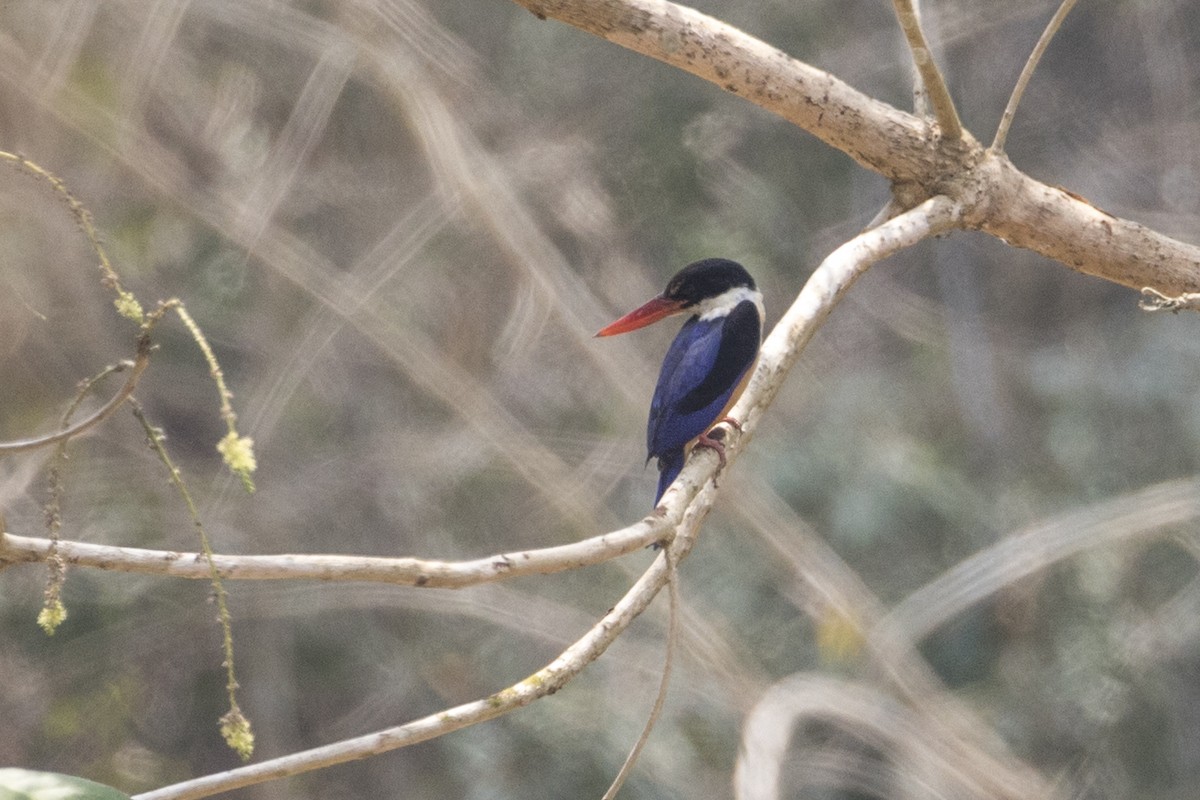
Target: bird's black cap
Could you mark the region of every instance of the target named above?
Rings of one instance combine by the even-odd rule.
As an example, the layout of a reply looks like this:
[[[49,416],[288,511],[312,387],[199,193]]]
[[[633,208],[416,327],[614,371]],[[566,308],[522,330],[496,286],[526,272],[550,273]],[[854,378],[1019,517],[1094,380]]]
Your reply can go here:
[[[669,282],[662,296],[668,299],[682,301],[684,309],[707,299],[716,297],[731,289],[743,287],[753,290],[756,288],[753,278],[740,264],[731,260],[719,258],[709,258],[692,263],[680,270]]]

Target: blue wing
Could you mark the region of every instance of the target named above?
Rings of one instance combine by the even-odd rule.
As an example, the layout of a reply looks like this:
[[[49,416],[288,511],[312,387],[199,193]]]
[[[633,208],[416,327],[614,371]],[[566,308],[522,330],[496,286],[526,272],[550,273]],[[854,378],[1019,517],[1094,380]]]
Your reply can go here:
[[[753,303],[747,301],[740,304],[726,316],[703,321],[695,316],[687,321],[673,342],[665,358],[651,405],[647,431],[648,458],[658,458],[660,471],[659,497],[682,468],[684,447],[691,441],[707,431],[724,411],[736,388],[756,357],[761,333],[761,320]]]
[[[728,397],[715,396],[706,405],[689,411],[681,408],[682,400],[699,386],[712,370],[719,351],[724,318],[706,321],[692,318],[685,323],[666,354],[651,404],[647,432],[648,457],[656,458],[680,449],[706,430],[714,420],[714,414],[721,409]]]

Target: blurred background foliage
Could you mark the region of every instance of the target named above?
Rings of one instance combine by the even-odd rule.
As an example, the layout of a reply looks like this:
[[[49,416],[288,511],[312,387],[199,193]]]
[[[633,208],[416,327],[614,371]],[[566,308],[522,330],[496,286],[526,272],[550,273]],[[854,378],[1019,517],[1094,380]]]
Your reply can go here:
[[[258,493],[249,498],[219,466],[217,399],[200,357],[182,329],[167,330],[138,394],[183,466],[218,552],[324,552],[454,558],[558,544],[634,521],[650,509],[654,475],[642,466],[643,416],[671,326],[608,342],[590,338],[601,325],[657,292],[676,269],[699,256],[732,256],[752,269],[775,321],[822,258],[869,221],[888,196],[886,183],[799,130],[712,86],[500,0],[315,2],[18,0],[0,5],[0,145],[57,172],[92,211],[125,283],[146,302],[179,295],[212,339],[259,457]],[[809,555],[820,541],[888,607],[1011,534],[1079,510],[1154,518],[1184,504],[1173,520],[1132,538],[1117,532],[964,608],[922,603],[933,629],[918,643],[938,675],[1021,756],[1078,798],[1193,798],[1200,775],[1200,642],[1194,496],[1200,429],[1200,318],[1139,313],[1136,295],[979,235],[958,234],[920,246],[869,273],[811,344],[737,467],[722,478],[722,499],[682,576],[685,636],[666,713],[623,797],[725,798],[742,718],[768,685],[801,670],[870,678],[876,671],[821,605]],[[543,665],[612,604],[652,553],[606,567],[455,592],[354,585],[230,584],[242,701],[264,759],[405,721],[500,689]],[[134,792],[236,765],[217,732],[224,701],[219,636],[206,583],[71,570],[63,595],[71,616],[52,639],[35,625],[44,571],[21,566],[0,575],[0,764],[74,773]],[[1193,241],[1200,205],[1200,81],[1194,68],[1200,6],[1188,0],[1128,0],[1080,5],[1051,48],[1028,94],[1007,147],[1018,167],[1119,214]],[[618,768],[654,700],[666,617],[658,605],[595,666],[557,696],[503,719],[401,752],[231,794],[238,797],[598,797]],[[132,353],[134,331],[114,314],[83,238],[47,187],[11,169],[0,176],[0,437],[17,438],[53,428],[77,381]],[[71,449],[63,537],[176,551],[197,549],[189,521],[133,420],[121,414]],[[698,6],[879,98],[909,108],[909,60],[884,0],[733,1]],[[1053,2],[934,0],[923,9],[967,126],[986,142]],[[0,461],[0,501],[12,533],[42,535],[43,454]],[[798,767],[793,796],[845,797]]]

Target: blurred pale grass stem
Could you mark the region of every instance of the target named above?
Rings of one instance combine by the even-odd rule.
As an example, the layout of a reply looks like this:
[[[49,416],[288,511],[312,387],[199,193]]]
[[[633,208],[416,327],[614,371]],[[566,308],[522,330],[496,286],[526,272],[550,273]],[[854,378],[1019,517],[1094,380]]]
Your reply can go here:
[[[678,583],[678,574],[674,557],[668,550],[664,550],[668,571],[668,597],[669,601],[668,624],[664,661],[660,683],[656,698],[642,731],[614,780],[603,796],[601,800],[614,800],[623,785],[630,775],[664,708],[672,672],[679,631],[680,601]]]

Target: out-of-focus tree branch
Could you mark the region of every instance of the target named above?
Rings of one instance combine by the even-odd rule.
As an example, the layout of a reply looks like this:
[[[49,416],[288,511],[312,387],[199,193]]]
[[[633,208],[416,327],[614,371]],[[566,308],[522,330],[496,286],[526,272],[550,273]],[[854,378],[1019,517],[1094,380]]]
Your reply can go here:
[[[1002,153],[987,151],[965,130],[961,139],[940,138],[925,121],[862,94],[834,76],[810,66],[725,23],[694,10],[661,0],[514,0],[540,17],[558,20],[701,77],[797,125],[892,181],[905,207],[942,193],[963,206],[962,227],[980,230],[1060,262],[1081,272],[1137,289],[1150,285],[1169,295],[1200,291],[1200,247],[1175,240],[1136,223],[1108,214],[1073,192],[1042,183],[1020,172]]]
[[[896,604],[878,625],[877,634],[916,644],[965,610],[1024,578],[1098,546],[1148,537],[1192,523],[1200,516],[1199,484],[1193,477],[1161,483],[1101,502],[1059,514],[1006,537],[966,559]]]
[[[905,765],[905,773],[899,777],[900,784],[913,789],[898,796],[952,797],[964,800],[1030,800],[1052,794],[1029,774],[1014,775],[994,766],[987,772],[962,769],[962,742],[952,738],[926,710],[902,704],[870,685],[842,678],[812,673],[798,673],[785,677],[765,691],[746,719],[734,780],[736,800],[773,800],[781,796],[780,789],[795,732],[811,722],[838,729],[850,736],[896,755],[896,760]],[[831,764],[808,758],[802,781],[812,786],[854,786],[877,796],[892,795],[894,784],[881,769],[867,774],[843,760]]]

